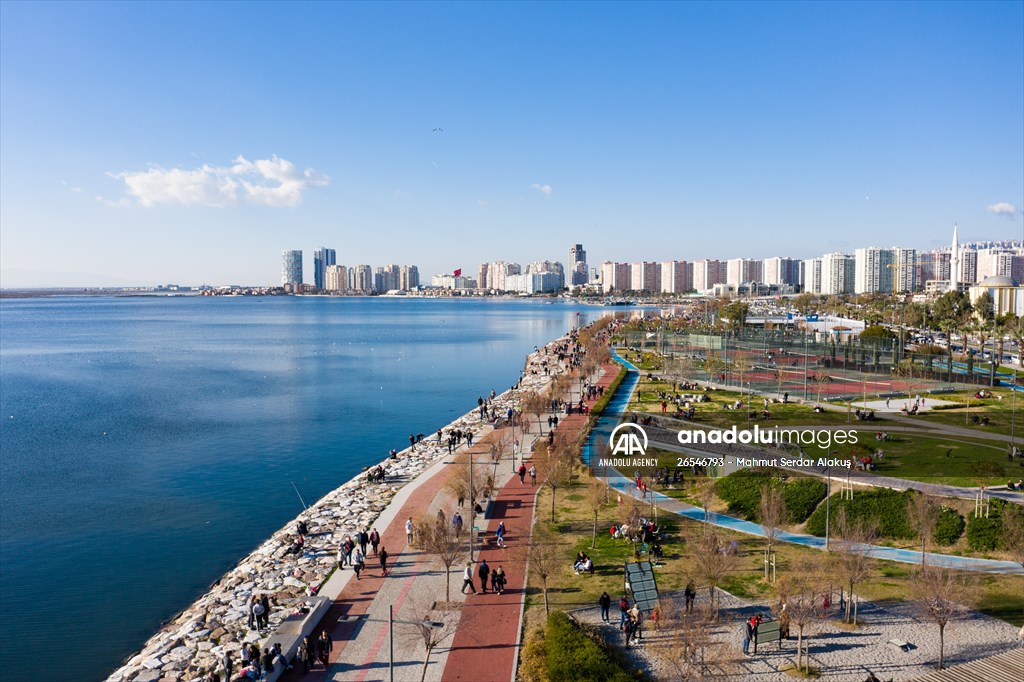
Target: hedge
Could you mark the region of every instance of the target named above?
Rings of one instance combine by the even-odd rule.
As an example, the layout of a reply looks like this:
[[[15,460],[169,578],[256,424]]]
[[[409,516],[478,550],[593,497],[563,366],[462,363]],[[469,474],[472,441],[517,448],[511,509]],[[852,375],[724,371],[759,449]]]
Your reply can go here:
[[[821,480],[809,478],[789,479],[783,486],[782,494],[788,510],[789,521],[794,524],[802,523],[808,519],[827,495],[827,484]]]
[[[769,470],[743,469],[718,480],[716,490],[718,496],[726,502],[730,513],[752,521],[758,520],[758,509],[761,497],[761,486],[766,484],[779,486],[788,511],[788,521],[793,524],[803,523],[826,496],[827,488],[826,484],[820,480],[809,478],[793,478],[781,483],[777,480],[777,475]]]
[[[940,546],[949,546],[955,543],[962,535],[965,527],[964,518],[955,510],[947,507],[942,507],[939,514],[932,538],[935,543]]]
[[[605,680],[613,682],[627,682],[635,678],[609,657],[604,648],[588,636],[575,621],[562,611],[555,611],[549,614],[545,639],[546,660],[549,679],[570,682],[590,682],[596,680]]]
[[[1002,532],[1002,523],[999,514],[992,514],[988,517],[976,517],[973,513],[968,517],[967,528],[967,537],[968,545],[971,549],[979,551],[990,551],[999,548]]]
[[[883,537],[895,539],[914,539],[917,535],[910,525],[907,514],[907,503],[910,493],[884,489],[874,489],[855,492],[853,500],[833,499],[830,505],[830,520],[834,524],[840,508],[845,508],[849,520],[853,521],[857,519],[877,520],[879,532]],[[825,506],[821,504],[809,518],[806,528],[807,532],[822,537],[825,532]]]

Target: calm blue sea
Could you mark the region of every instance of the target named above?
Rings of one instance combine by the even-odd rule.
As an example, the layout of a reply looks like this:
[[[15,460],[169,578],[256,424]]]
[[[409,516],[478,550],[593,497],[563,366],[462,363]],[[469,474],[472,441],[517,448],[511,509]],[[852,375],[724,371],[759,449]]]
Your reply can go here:
[[[603,311],[559,302],[353,298],[71,297],[0,299],[0,658],[18,667],[16,679],[101,680],[169,618],[200,596],[219,576],[302,509],[292,481],[310,502],[407,443],[408,433],[429,433],[475,406],[477,397],[516,383],[527,352],[572,328],[580,311],[584,322]]]

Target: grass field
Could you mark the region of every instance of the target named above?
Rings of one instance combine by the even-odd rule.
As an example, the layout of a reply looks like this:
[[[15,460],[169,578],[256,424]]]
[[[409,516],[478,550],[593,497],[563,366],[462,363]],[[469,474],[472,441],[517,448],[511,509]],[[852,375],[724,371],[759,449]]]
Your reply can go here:
[[[611,539],[608,530],[612,523],[620,524],[625,515],[625,508],[617,506],[615,496],[600,510],[596,548],[591,548],[593,517],[585,502],[585,484],[579,483],[574,487],[559,491],[556,500],[557,518],[552,526],[564,542],[565,554],[564,570],[549,579],[549,598],[552,608],[568,610],[596,605],[602,591],[608,591],[614,602],[622,593],[624,581],[624,562],[633,556],[631,542]],[[763,561],[765,541],[761,538],[715,529],[728,542],[737,541],[738,550],[733,567],[725,573],[721,587],[731,593],[747,599],[772,601],[776,596],[774,586],[764,580]],[[665,531],[662,545],[666,557],[655,572],[660,592],[681,590],[694,573],[694,562],[685,540],[686,535],[700,532],[701,524],[662,512],[658,519]],[[1018,626],[1024,623],[1024,576],[983,576],[976,606],[978,610]],[[911,565],[876,560],[868,578],[856,588],[862,598],[874,600],[903,600],[910,592],[914,569]],[[779,576],[805,559],[827,561],[827,556],[821,551],[795,545],[777,544],[775,550]],[[527,598],[527,623],[532,624],[544,618],[543,600],[538,582],[531,580]],[[587,552],[595,562],[595,575],[575,575],[571,568],[574,557],[579,550]],[[550,489],[544,488],[540,495],[538,509],[550,509]],[[546,515],[536,523],[547,523]]]

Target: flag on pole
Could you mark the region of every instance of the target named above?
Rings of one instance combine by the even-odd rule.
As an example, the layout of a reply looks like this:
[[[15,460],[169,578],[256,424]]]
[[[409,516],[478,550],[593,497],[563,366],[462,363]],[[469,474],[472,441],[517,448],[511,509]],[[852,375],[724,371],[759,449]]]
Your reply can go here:
[[[462,271],[461,267],[460,269],[456,269],[452,275],[456,277],[461,276]]]

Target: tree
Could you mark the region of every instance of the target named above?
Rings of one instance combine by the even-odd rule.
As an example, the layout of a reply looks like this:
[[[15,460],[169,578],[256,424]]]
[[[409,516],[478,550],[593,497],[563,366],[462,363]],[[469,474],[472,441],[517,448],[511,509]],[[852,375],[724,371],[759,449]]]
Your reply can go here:
[[[974,302],[974,312],[982,325],[990,327],[995,317],[995,312],[994,301],[989,291],[985,290]]]
[[[938,669],[943,669],[944,647],[944,629],[950,622],[967,614],[976,582],[974,576],[965,572],[958,572],[942,567],[925,564],[917,571],[912,584],[914,599],[921,614],[939,627],[939,646]]]
[[[805,654],[804,637],[809,630],[824,617],[823,603],[827,590],[822,561],[823,557],[814,557],[805,559],[788,571],[778,582],[777,591],[788,615],[791,626],[797,628],[797,653],[796,668],[808,673],[809,657]]]
[[[710,507],[714,500],[716,492],[716,484],[715,480],[709,478],[697,484],[695,492],[704,510],[704,532],[706,533],[710,525],[710,518],[711,512]]]
[[[727,323],[729,329],[737,333],[741,333],[746,321],[747,315],[749,311],[749,305],[741,301],[735,301],[722,307],[720,314],[721,318]]]
[[[716,588],[735,567],[737,557],[733,545],[726,543],[716,532],[706,532],[699,536],[694,535],[688,538],[688,545],[691,549],[696,574],[708,587],[709,591],[710,603],[717,618],[720,600],[716,600]]]
[[[460,563],[467,552],[467,544],[458,536],[454,526],[445,520],[426,515],[417,523],[419,548],[423,550],[433,562],[443,567],[445,576],[446,601],[450,601],[450,576],[452,567]]]
[[[497,467],[500,462],[510,450],[512,445],[512,436],[511,432],[501,431],[491,441],[489,445],[489,453],[492,465],[492,480],[497,481]]]
[[[589,509],[593,511],[594,519],[593,526],[592,549],[596,547],[596,540],[598,529],[598,522],[601,509],[605,503],[608,486],[602,481],[595,477],[591,477],[588,483],[587,496],[587,501]]]
[[[474,473],[472,489],[470,485],[470,473],[471,460],[475,455],[467,450],[456,455],[452,467],[452,472],[446,484],[446,488],[457,500],[469,499],[471,508],[473,503],[480,495],[484,487],[481,472],[474,461]]]
[[[535,523],[529,542],[525,546],[526,559],[530,575],[539,579],[543,594],[546,615],[550,612],[548,594],[548,580],[566,567],[566,561],[563,555],[563,546],[559,541],[557,535],[550,531],[544,523]]]
[[[842,577],[848,588],[848,596],[844,618],[845,622],[857,623],[857,612],[854,600],[854,591],[856,584],[868,577],[872,563],[870,546],[878,539],[878,528],[876,522],[860,518],[852,520],[848,517],[846,507],[841,506],[836,516],[834,536],[830,546],[830,557],[834,564],[836,573]]]
[[[911,526],[918,534],[921,540],[922,564],[925,564],[925,555],[928,542],[931,538],[939,517],[939,508],[931,497],[922,493],[914,493],[907,503],[907,510],[908,520]]]
[[[1014,318],[1006,324],[1006,329],[1009,334],[1015,341],[1017,345],[1017,363],[1018,367],[1024,369],[1024,316],[1019,316]]]
[[[523,396],[521,406],[524,414],[536,416],[539,434],[543,434],[543,428],[541,419],[542,415],[549,411],[551,402],[549,398],[537,391],[530,391]],[[523,427],[524,433],[528,432],[527,423],[524,421]]]
[[[686,613],[684,606],[677,600],[663,598],[659,603],[658,631],[665,634],[650,645],[650,650],[668,673],[667,678],[694,682],[716,679],[734,679],[739,672],[734,652],[730,650],[726,641],[715,637],[715,617],[709,605],[701,604],[692,613]]]
[[[758,519],[763,529],[768,544],[767,551],[769,553],[782,532],[782,527],[788,516],[787,507],[780,490],[775,486],[764,483],[761,487],[761,497],[758,507]]]
[[[545,443],[536,443],[535,460],[538,472],[544,484],[550,488],[552,496],[551,503],[551,521],[554,522],[555,517],[556,494],[558,489],[569,484],[575,465],[567,444],[563,441],[557,440],[554,444],[550,446]]]
[[[431,609],[414,604],[415,623],[400,623],[399,627],[405,629],[407,638],[422,644],[424,648],[424,659],[420,682],[425,681],[431,652],[445,640],[453,635],[457,629],[458,622],[451,612],[444,613],[437,615],[432,614]]]
[[[673,390],[678,390],[678,386],[691,376],[696,366],[696,362],[694,358],[689,356],[675,356],[666,359],[664,369],[665,378],[671,381],[673,385]]]
[[[896,338],[896,334],[889,329],[881,325],[877,325],[866,326],[859,336],[860,343],[869,342],[875,343],[878,342],[888,342]]]

